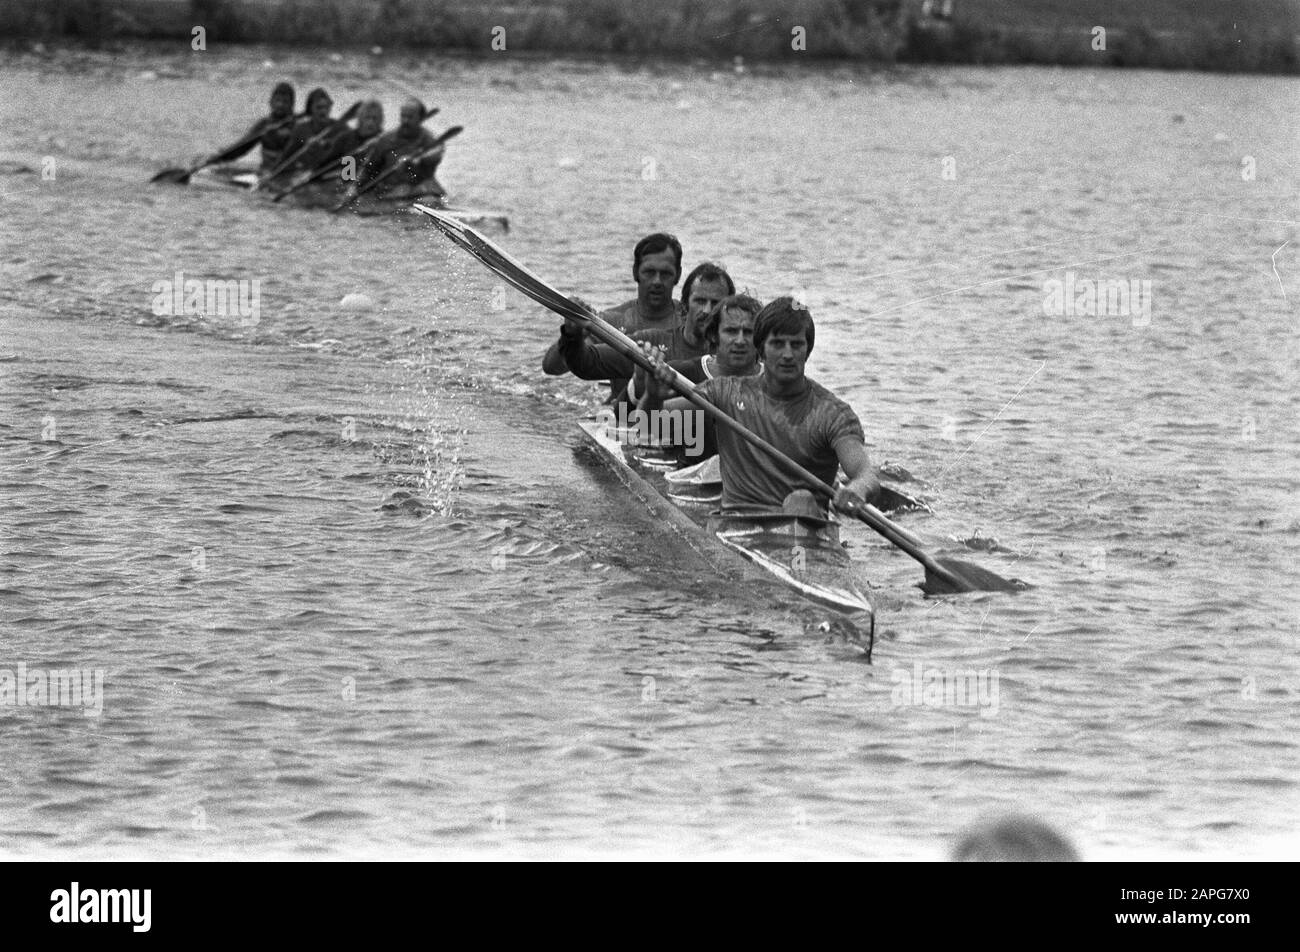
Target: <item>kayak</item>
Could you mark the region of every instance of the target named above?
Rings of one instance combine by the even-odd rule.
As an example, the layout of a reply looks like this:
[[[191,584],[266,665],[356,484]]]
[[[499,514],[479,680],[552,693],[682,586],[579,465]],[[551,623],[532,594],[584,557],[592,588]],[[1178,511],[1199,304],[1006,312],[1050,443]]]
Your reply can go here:
[[[582,440],[638,500],[716,570],[727,576],[775,580],[811,603],[849,616],[856,623],[865,622],[874,627],[874,608],[857,566],[839,541],[838,522],[776,512],[734,515],[720,513],[721,483],[716,457],[697,466],[679,467],[676,449],[641,444],[621,433],[607,421],[583,420],[578,423]],[[897,512],[927,507],[894,487],[886,487],[880,508]]]
[[[659,372],[635,341],[577,299],[567,297],[476,229],[447,213],[416,202],[412,209],[429,217],[440,232],[513,287],[553,312],[585,324],[589,332],[627,357],[644,370]],[[939,558],[928,552],[922,540],[898,524],[873,505],[867,503],[853,508],[852,515],[925,568],[925,580],[921,587],[926,594],[941,595],[981,591],[1018,591],[1032,586],[1020,579],[1003,577],[983,567],[952,558]],[[798,483],[830,500],[836,489],[716,407],[695,391],[693,383],[674,372],[670,381],[674,389],[710,419],[761,450],[798,477]],[[892,475],[878,470],[877,477]],[[796,558],[790,568],[800,568]]]
[[[446,204],[445,192],[435,178],[415,185],[399,186],[381,194],[369,193],[358,196],[345,209],[360,216],[384,215],[407,212],[416,201],[432,205],[462,221],[495,223],[505,230],[509,229],[509,217],[501,212],[458,208]],[[341,181],[323,180],[306,185],[286,196],[283,201],[300,207],[332,209],[345,199],[347,188]],[[205,179],[221,185],[252,191],[258,182],[258,172],[245,166],[216,166],[194,176],[196,183]],[[277,192],[288,184],[288,176],[276,185],[254,192],[268,202],[275,198]]]

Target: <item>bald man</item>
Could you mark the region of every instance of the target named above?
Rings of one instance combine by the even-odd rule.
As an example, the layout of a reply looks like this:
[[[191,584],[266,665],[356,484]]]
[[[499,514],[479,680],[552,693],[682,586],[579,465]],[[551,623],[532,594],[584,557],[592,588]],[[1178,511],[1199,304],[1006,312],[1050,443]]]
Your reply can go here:
[[[433,176],[443,156],[443,147],[415,161],[410,161],[435,146],[436,137],[422,126],[429,113],[421,102],[413,97],[402,103],[398,128],[377,138],[367,151],[358,175],[357,188],[363,187],[371,180],[400,163],[405,164],[405,170],[396,172],[375,188],[375,193],[382,194],[404,187],[414,194],[416,186],[423,184],[428,187],[424,194],[444,194]]]

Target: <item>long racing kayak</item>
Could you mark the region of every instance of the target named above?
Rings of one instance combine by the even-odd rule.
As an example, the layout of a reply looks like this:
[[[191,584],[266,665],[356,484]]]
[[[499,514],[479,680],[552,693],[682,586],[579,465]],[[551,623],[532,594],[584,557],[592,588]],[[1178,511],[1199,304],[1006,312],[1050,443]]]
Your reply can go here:
[[[497,224],[504,230],[509,230],[509,219],[506,214],[495,211],[458,208],[447,204],[441,186],[435,180],[414,186],[399,187],[380,194],[370,193],[358,197],[347,207],[352,213],[363,216],[384,215],[407,212],[416,201],[433,206],[465,222]],[[303,208],[331,208],[343,199],[346,193],[345,187],[338,181],[322,180],[305,186],[288,195],[286,201]],[[252,192],[258,180],[258,172],[246,166],[228,165],[213,167],[196,174],[192,182],[199,185],[205,181]],[[268,201],[276,196],[278,188],[261,189],[252,193]],[[284,186],[289,183],[285,176]]]
[[[583,420],[578,423],[585,443],[649,511],[674,531],[695,552],[722,574],[775,580],[811,603],[848,615],[855,624],[865,622],[874,629],[874,607],[861,579],[861,566],[853,562],[839,541],[838,524],[833,520],[818,520],[778,512],[727,517],[716,511],[720,490],[716,466],[702,474],[694,472],[708,467],[679,468],[676,453],[626,439],[606,420]],[[881,509],[900,511],[927,507],[893,487],[886,487]]]

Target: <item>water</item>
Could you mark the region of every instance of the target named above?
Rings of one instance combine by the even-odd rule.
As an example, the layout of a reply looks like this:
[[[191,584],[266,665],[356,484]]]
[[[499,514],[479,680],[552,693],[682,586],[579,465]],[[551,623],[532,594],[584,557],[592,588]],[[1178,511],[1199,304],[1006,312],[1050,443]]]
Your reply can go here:
[[[1294,834],[1297,816],[1298,399],[1295,79],[1054,70],[794,71],[780,75],[506,59],[425,62],[251,50],[175,56],[140,47],[123,56],[11,57],[0,70],[4,127],[0,317],[0,669],[103,668],[103,710],[0,706],[0,852],[34,856],[611,855],[941,857],[967,823],[1008,810],[1035,812],[1070,834],[1086,857],[1267,855]],[[906,466],[937,511],[907,521],[933,548],[1034,582],[1027,593],[924,600],[918,566],[864,530],[848,532],[881,602],[875,664],[822,633],[818,614],[778,594],[719,585],[577,450],[573,420],[595,389],[537,372],[559,319],[525,301],[417,220],[330,218],[211,187],[151,188],[147,177],[239,135],[278,78],[328,86],[339,104],[378,93],[392,118],[406,88],[443,108],[433,125],[465,124],[439,175],[459,203],[509,211],[508,250],[595,304],[626,300],[634,239],[662,227],[681,237],[689,264],[712,257],[760,296],[797,290],[819,322],[809,372],[859,409],[875,456]],[[180,271],[187,277],[260,281],[260,319],[154,315],[152,285]],[[1044,315],[1044,281],[1150,280],[1151,317]],[[973,705],[910,703],[912,680],[973,670],[998,692]],[[373,307],[342,308],[346,294],[367,295]]]

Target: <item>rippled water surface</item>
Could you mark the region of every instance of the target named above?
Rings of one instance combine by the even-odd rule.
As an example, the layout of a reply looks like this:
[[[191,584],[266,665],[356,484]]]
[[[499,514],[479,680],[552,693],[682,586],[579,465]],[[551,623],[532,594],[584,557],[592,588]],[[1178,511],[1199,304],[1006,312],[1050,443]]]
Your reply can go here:
[[[9,143],[0,163],[0,667],[104,669],[103,711],[0,704],[0,852],[11,855],[615,855],[939,857],[972,819],[1010,809],[1041,814],[1073,837],[1086,857],[1266,855],[1297,821],[1297,558],[1300,554],[1296,80],[1040,69],[758,74],[508,59],[440,62],[246,51],[180,57],[136,52],[8,60],[0,69],[0,113]],[[537,372],[558,324],[413,218],[359,219],[264,204],[214,185],[150,187],[149,175],[237,136],[280,77],[329,86],[340,105],[373,91],[394,114],[408,88],[443,108],[433,125],[465,124],[439,175],[458,203],[509,212],[508,249],[571,291],[603,305],[628,298],[630,246],[645,231],[679,234],[689,263],[715,258],[760,296],[797,290],[819,322],[809,373],[853,402],[877,457],[904,465],[936,510],[907,522],[931,547],[1034,582],[1029,593],[925,600],[918,566],[865,531],[847,532],[881,603],[874,665],[820,630],[821,616],[775,593],[718,583],[579,450],[572,423],[594,389]],[[175,274],[260,282],[260,319],[155,315],[151,285]],[[1149,280],[1151,316],[1044,315],[1045,280]],[[996,676],[996,704],[901,704],[900,681],[968,670]]]

